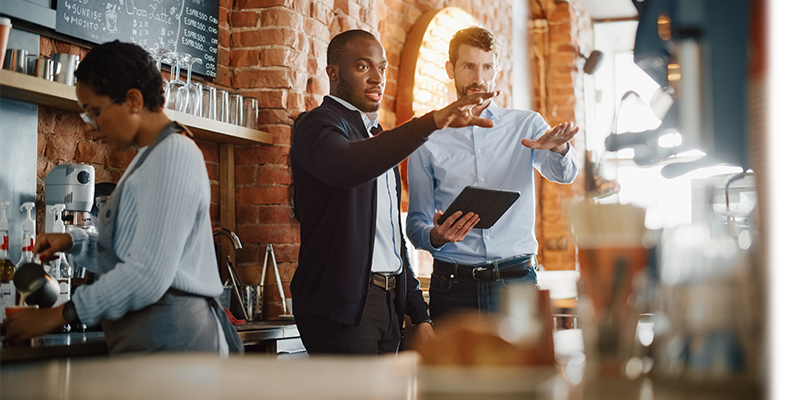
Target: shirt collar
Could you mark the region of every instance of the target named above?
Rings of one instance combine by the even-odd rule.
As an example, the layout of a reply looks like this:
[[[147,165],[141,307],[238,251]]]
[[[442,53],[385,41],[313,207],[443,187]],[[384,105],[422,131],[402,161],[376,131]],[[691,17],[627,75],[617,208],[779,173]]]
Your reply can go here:
[[[348,102],[344,100],[333,95],[326,95],[334,100],[335,100],[348,109],[353,111],[357,111],[360,115],[366,129],[369,135],[372,136],[371,129],[378,126],[378,122],[377,113],[378,112],[374,113],[375,119],[373,120],[365,113]]]
[[[499,120],[499,115],[500,109],[492,99],[486,109],[482,112],[480,117],[489,119],[495,121]]]

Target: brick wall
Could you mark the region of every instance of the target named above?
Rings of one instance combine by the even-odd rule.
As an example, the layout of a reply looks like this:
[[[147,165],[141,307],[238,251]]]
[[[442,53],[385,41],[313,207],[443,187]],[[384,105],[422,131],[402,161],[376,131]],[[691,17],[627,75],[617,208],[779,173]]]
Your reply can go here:
[[[577,2],[557,2],[553,0],[542,0],[543,7],[532,6],[534,18],[547,19],[547,29],[530,28],[529,33],[529,42],[544,59],[544,69],[531,50],[531,63],[533,67],[533,90],[534,108],[542,113],[546,121],[552,126],[565,122],[572,121],[584,128],[583,74],[579,54],[579,49],[588,55],[592,47],[593,40],[591,20],[583,6]],[[536,232],[539,243],[539,261],[547,270],[574,270],[576,263],[576,249],[575,238],[566,215],[565,206],[583,194],[583,173],[570,185],[555,184],[537,175],[537,217]],[[585,138],[580,134],[571,142],[579,156],[579,167],[583,166],[583,156],[585,149]]]
[[[235,172],[236,229],[245,247],[237,253],[237,268],[245,284],[257,284],[268,243],[274,246],[284,291],[290,298],[289,285],[296,266],[299,249],[299,226],[291,211],[292,187],[288,153],[291,145],[291,124],[296,115],[317,106],[330,89],[325,72],[327,42],[336,34],[356,27],[376,33],[386,50],[389,63],[386,88],[380,121],[387,129],[396,126],[395,101],[401,50],[415,21],[426,11],[456,6],[472,14],[478,22],[494,32],[502,44],[497,88],[504,92],[497,101],[502,106],[511,107],[511,0],[488,2],[476,0],[321,0],[220,0],[218,75],[213,85],[259,99],[259,129],[273,134],[273,145],[235,146]],[[38,219],[43,219],[43,182],[47,172],[56,164],[79,162],[95,165],[98,181],[117,181],[134,155],[133,151],[115,154],[90,139],[77,115],[40,107],[39,142]],[[579,79],[574,52],[579,33],[587,27],[585,13],[580,6],[544,0],[554,27],[548,59],[552,71],[549,104],[557,107],[545,117],[553,124],[579,116]],[[540,219],[537,230],[543,246],[540,252],[549,269],[563,269],[574,265],[574,254],[570,258],[568,250],[551,251],[544,247],[549,240],[567,237],[574,253],[574,246],[561,212],[561,203],[573,197],[573,185],[545,185],[540,190]],[[205,157],[212,190],[212,223],[219,225],[219,149],[216,143],[197,141]],[[59,52],[84,55],[88,50],[43,37],[41,41],[43,55]],[[273,317],[281,313],[276,281],[270,273],[268,283],[267,315]],[[539,9],[532,3],[532,12]]]
[[[92,135],[86,131],[85,126],[78,114],[40,106],[39,113],[37,148],[37,169],[36,202],[37,226],[42,230],[44,226],[44,183],[47,175],[55,165],[76,163],[92,165],[95,169],[95,182],[117,182],[137,152],[133,149],[123,152],[110,152],[106,146],[92,140]],[[210,213],[215,226],[219,224],[219,154],[216,144],[198,140],[196,142],[203,153],[211,184],[212,202]],[[46,55],[57,53],[64,53],[78,55],[83,58],[89,49],[41,36],[40,41],[40,53]]]

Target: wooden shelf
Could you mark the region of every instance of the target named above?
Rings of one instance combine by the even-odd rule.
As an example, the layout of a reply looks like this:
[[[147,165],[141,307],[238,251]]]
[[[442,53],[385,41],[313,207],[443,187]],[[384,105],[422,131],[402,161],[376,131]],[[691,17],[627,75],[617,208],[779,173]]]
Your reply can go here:
[[[23,74],[5,70],[0,70],[0,97],[31,103],[66,111],[78,113],[82,111],[77,102],[74,87]],[[240,144],[272,144],[273,140],[272,134],[264,132],[165,109],[166,115],[171,119],[179,122],[190,128],[197,139],[205,140],[219,143]]]

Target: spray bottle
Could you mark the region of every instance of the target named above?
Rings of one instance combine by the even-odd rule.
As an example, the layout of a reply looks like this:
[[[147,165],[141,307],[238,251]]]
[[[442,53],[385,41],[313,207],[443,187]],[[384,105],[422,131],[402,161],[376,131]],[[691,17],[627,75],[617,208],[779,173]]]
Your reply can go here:
[[[9,206],[9,202],[0,202],[0,318],[4,319],[4,306],[16,306],[16,291],[13,282],[15,267],[9,258],[9,226],[6,214],[7,207]]]
[[[33,253],[33,249],[35,234],[35,222],[32,217],[32,213],[35,206],[34,202],[24,202],[20,208],[20,211],[27,210],[27,219],[24,220],[22,224],[23,237],[22,244],[22,255],[20,261],[16,264],[20,266],[26,263],[36,262]]]

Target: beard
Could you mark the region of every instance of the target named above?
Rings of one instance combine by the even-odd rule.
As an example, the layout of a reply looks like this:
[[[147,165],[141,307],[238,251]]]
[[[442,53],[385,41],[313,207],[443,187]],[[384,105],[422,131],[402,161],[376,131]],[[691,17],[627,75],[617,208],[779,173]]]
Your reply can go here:
[[[337,97],[348,102],[358,109],[365,113],[371,113],[379,111],[380,107],[380,101],[376,104],[368,104],[362,96],[357,96],[353,88],[346,79],[340,79],[337,86]]]
[[[475,84],[468,86],[461,86],[455,85],[458,98],[464,97],[470,94],[469,91],[473,89],[477,89],[484,93],[489,91],[488,85],[480,84]]]

